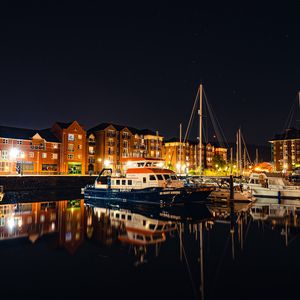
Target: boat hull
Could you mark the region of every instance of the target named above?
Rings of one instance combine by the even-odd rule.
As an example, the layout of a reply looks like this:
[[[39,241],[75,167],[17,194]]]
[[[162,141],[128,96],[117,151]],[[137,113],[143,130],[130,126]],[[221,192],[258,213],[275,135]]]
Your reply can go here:
[[[252,188],[252,192],[255,197],[269,198],[273,198],[290,199],[300,199],[300,191],[299,189],[295,190],[290,189],[279,189],[261,188]]]
[[[205,201],[209,195],[211,191],[210,189],[199,189],[195,190],[185,189],[173,189],[153,188],[149,188],[137,190],[131,189],[133,190],[107,189],[96,188],[93,186],[89,186],[84,189],[84,199],[97,199],[101,200],[127,202],[151,204],[171,204],[193,202],[198,202]]]

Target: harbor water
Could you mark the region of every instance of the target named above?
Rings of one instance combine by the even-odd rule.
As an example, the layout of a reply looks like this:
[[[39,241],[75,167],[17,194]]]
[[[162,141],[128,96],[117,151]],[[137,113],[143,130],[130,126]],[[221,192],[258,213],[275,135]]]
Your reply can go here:
[[[260,199],[251,204],[203,203],[173,207],[143,206],[124,205],[119,203],[91,202],[72,195],[54,198],[46,195],[35,197],[18,197],[0,202],[0,212],[1,298],[8,299],[28,298],[34,299],[207,299],[292,299],[298,292],[298,275],[300,268],[299,252],[300,248],[299,227],[300,201],[283,201],[279,204],[271,200]]]

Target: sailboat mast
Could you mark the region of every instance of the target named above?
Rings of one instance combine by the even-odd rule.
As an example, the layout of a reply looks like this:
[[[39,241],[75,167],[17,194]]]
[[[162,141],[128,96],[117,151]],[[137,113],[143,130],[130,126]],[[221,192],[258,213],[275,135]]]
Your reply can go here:
[[[239,175],[239,131],[238,129],[236,136],[236,161],[237,175]]]
[[[202,112],[203,106],[203,94],[202,96],[203,92],[202,93],[203,88],[202,84],[200,84],[199,91],[199,102],[200,100],[199,107],[200,105],[199,110],[199,174],[201,177],[202,173],[202,126],[203,126],[202,122],[203,110]]]
[[[179,152],[180,150],[179,155],[179,169],[180,167],[179,173],[181,173],[182,157],[182,125],[180,122],[180,129],[179,127],[180,131],[180,139]]]
[[[242,150],[241,135],[241,130],[239,127],[239,168],[240,172],[239,176],[240,175],[243,173],[242,158]]]

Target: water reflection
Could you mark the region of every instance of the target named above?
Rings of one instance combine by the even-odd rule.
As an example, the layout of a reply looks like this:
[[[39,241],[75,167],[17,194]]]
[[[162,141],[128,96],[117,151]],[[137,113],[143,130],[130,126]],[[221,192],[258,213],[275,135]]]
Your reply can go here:
[[[83,242],[84,228],[84,200],[73,200],[71,201],[62,201],[40,202],[25,203],[3,204],[0,205],[0,240],[15,239],[25,237],[27,237],[33,244],[42,236],[55,233],[58,234],[58,244],[65,247],[69,252],[74,253],[79,245]]]
[[[231,270],[233,263],[243,259],[245,249],[252,248],[260,232],[272,231],[279,236],[285,248],[290,245],[298,238],[300,223],[299,219],[300,207],[300,201],[283,201],[279,204],[275,201],[263,199],[251,204],[234,203],[220,204],[195,204],[160,208],[156,206],[128,205],[118,203],[96,202],[85,202],[81,200],[50,201],[25,203],[0,203],[0,241],[26,238],[33,244],[37,244],[42,237],[52,236],[58,248],[62,248],[71,254],[77,253],[82,245],[91,244],[101,249],[105,248],[110,249],[117,245],[119,253],[125,250],[126,255],[131,258],[130,263],[132,267],[141,268],[153,264],[161,257],[161,265],[170,258],[173,264],[178,260],[183,266],[189,280],[189,287],[195,299],[211,299],[219,296],[217,287],[227,281],[222,276],[222,270]],[[249,233],[252,229],[256,236],[249,240]],[[91,255],[86,251],[85,256]],[[276,250],[276,245],[271,246]]]

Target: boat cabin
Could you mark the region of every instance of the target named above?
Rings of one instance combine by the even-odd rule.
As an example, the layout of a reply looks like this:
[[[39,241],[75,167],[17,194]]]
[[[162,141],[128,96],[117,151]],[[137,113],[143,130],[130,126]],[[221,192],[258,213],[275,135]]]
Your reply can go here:
[[[112,169],[103,169],[97,178],[95,182],[95,186],[96,188],[128,190],[136,189],[155,188],[180,188],[184,186],[184,182],[178,179],[175,173],[171,170],[163,168],[155,162],[139,161],[141,162],[136,162],[133,166],[128,168],[124,176],[116,176],[112,174]]]

